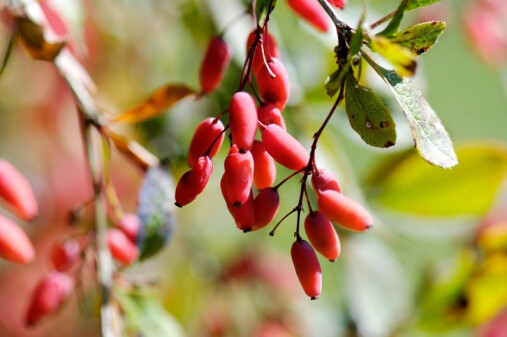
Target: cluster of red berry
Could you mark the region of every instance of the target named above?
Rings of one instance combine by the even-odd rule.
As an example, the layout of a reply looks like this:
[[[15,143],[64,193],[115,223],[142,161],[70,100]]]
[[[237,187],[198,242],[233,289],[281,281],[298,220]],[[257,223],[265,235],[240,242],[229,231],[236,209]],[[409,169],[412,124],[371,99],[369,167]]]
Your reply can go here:
[[[339,239],[331,220],[352,231],[364,231],[371,226],[371,216],[361,205],[342,194],[340,186],[335,176],[329,171],[317,168],[315,161],[315,151],[318,139],[329,118],[328,117],[314,137],[314,143],[310,152],[287,131],[282,114],[289,97],[290,85],[287,72],[280,58],[280,54],[276,41],[265,25],[251,31],[247,41],[247,55],[238,91],[232,96],[229,107],[229,124],[225,126],[220,120],[224,113],[215,118],[209,118],[200,123],[191,141],[186,162],[192,168],[180,178],[175,193],[176,205],[181,207],[190,203],[203,191],[213,171],[213,157],[219,150],[224,140],[226,129],[230,130],[231,147],[224,163],[225,172],[221,180],[221,190],[227,206],[238,228],[246,232],[263,228],[271,222],[277,213],[280,200],[278,190],[280,186],[292,177],[302,174],[300,199],[298,205],[288,214],[298,212],[298,222],[291,253],[296,272],[306,294],[313,299],[320,295],[322,286],[321,268],[314,249],[331,261],[337,260],[340,252]],[[200,82],[203,93],[209,93],[218,87],[231,58],[227,45],[221,37],[214,37],[209,44],[200,69]],[[302,239],[299,233],[299,221],[303,206],[303,195],[306,199],[310,212],[305,221],[305,230],[310,243]],[[317,1],[288,1],[304,18],[310,5],[322,11]],[[291,175],[274,186],[276,171],[275,162],[293,171]],[[310,175],[319,210],[312,210],[305,182]],[[259,104],[244,88],[249,83]],[[258,129],[261,140],[255,139]],[[252,74],[256,84],[255,89],[250,74]],[[253,185],[259,192],[254,196]],[[345,2],[332,1],[339,6]],[[317,16],[311,15],[314,21]]]

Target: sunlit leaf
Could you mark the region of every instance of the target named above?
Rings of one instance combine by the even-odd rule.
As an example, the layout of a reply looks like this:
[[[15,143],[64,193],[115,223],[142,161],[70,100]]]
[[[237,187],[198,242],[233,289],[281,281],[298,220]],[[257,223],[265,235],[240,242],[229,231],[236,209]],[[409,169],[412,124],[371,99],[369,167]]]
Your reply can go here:
[[[387,70],[379,66],[368,57],[366,58],[370,64],[379,74],[390,87],[403,111],[412,131],[412,135],[418,151],[422,157],[430,163],[445,168],[449,168],[455,166],[458,162],[453,147],[452,142],[444,127],[434,111],[429,105],[413,82],[409,79],[399,77],[396,72]]]
[[[161,250],[172,234],[173,228],[176,222],[175,215],[176,209],[174,195],[174,182],[172,177],[168,171],[162,166],[156,166],[148,169],[139,194],[139,204],[137,212],[140,220],[140,230],[138,240],[138,244],[140,251],[140,260],[146,259]]]
[[[4,55],[0,64],[0,75],[2,75],[4,71],[5,70],[13,50],[14,32],[12,32],[7,43],[6,49]]]
[[[391,36],[390,41],[398,44],[406,48],[419,55],[430,49],[436,42],[439,36],[441,35],[445,28],[445,22],[433,21],[418,24],[410,27]]]
[[[18,29],[20,42],[28,52],[32,58],[39,60],[51,61],[55,59],[65,45],[65,41],[48,42],[44,33],[44,28],[36,23],[27,18],[18,17],[16,21]]]
[[[395,144],[396,140],[396,136],[395,123],[390,114],[389,110],[371,90],[358,85],[352,73],[347,74],[345,96],[346,110],[351,126],[361,137],[369,145],[382,148],[389,147]]]
[[[384,30],[377,35],[385,36],[388,36],[394,33],[396,33],[399,27],[405,11],[408,5],[411,0],[402,0],[400,4],[397,8],[391,20]]]
[[[385,171],[385,175],[376,187],[377,200],[387,207],[398,211],[430,216],[483,215],[489,210],[507,173],[507,148],[498,146],[498,144],[472,144],[467,146],[461,146],[456,150],[461,164],[450,170],[444,170],[428,165],[414,153]]]
[[[196,91],[186,85],[174,84],[169,84],[164,86],[163,86],[154,91],[146,101],[122,113],[112,120],[115,122],[135,123],[159,116],[163,111],[171,107],[178,102],[187,97],[196,95]]]
[[[117,149],[137,165],[144,170],[146,170],[158,164],[159,161],[158,158],[151,153],[134,140],[115,134],[111,132],[108,132],[108,136],[112,141]]]
[[[410,11],[421,7],[430,5],[437,2],[442,1],[440,0],[410,0],[409,4],[408,5],[405,10],[406,11]]]
[[[257,6],[256,10],[258,23],[262,26],[269,10],[269,5],[271,1],[272,3],[273,8],[275,7],[278,0],[258,0],[257,2]]]
[[[415,72],[417,65],[415,59],[416,55],[411,51],[397,44],[392,42],[388,39],[384,37],[379,36],[375,36],[371,38],[370,46],[371,50],[379,54],[391,63],[395,68],[398,74],[403,77],[406,76],[413,76]]]

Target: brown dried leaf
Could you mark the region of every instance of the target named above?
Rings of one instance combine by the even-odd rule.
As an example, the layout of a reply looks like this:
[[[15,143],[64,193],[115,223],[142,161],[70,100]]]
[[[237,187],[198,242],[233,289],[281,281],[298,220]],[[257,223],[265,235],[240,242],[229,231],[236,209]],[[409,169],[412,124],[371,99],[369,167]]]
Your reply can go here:
[[[159,161],[157,157],[147,150],[141,145],[137,142],[120,135],[109,132],[107,134],[114,144],[117,149],[141,168],[145,171],[151,167],[158,165]]]

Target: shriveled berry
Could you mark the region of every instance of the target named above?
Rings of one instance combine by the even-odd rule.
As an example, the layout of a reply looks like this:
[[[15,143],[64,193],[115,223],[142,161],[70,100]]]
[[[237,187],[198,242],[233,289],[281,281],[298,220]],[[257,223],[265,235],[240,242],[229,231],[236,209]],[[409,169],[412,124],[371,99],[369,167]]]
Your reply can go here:
[[[24,220],[29,221],[37,215],[38,211],[38,206],[30,186],[26,179],[8,162],[5,160],[0,159],[0,197],[6,201],[11,206],[11,210],[19,217]]]
[[[35,254],[33,246],[26,234],[19,226],[10,220],[0,215],[0,257],[9,261],[22,264],[30,262],[34,257]]]
[[[225,172],[225,176],[227,184],[227,199],[236,207],[238,207],[248,200],[252,186],[254,166],[252,155],[250,151],[240,151],[235,144],[231,148],[229,153],[224,162]]]
[[[137,246],[129,240],[129,239],[121,230],[117,229],[110,229],[107,233],[107,241],[109,249],[113,258],[118,262],[125,265],[131,264],[133,262],[138,258],[139,254],[139,250]]]
[[[214,140],[217,139],[210,152],[208,157],[213,158],[220,148],[223,142],[225,136],[223,132],[224,126],[222,122],[218,119],[212,118],[210,117],[201,122],[198,126],[194,134],[189,147],[187,158],[187,162],[190,167],[193,167],[198,157],[206,154],[206,152],[210,147]],[[220,133],[221,135],[217,140]]]
[[[215,90],[220,84],[231,59],[231,53],[225,41],[221,37],[217,36],[211,39],[209,43],[200,68],[199,76],[201,88],[204,93],[209,93]]]
[[[259,191],[259,194],[255,197],[254,202],[255,224],[253,228],[255,230],[262,228],[269,224],[275,216],[278,210],[280,201],[279,194],[276,190],[270,187],[268,187]]]
[[[288,0],[288,3],[291,9],[313,26],[317,29],[323,32],[327,32],[329,29],[329,24],[328,17],[326,13],[321,7],[317,0]]]
[[[333,190],[337,192],[341,192],[341,187],[337,179],[332,172],[326,169],[320,169],[313,174],[311,180],[313,189],[317,195],[319,190],[323,191],[328,189]]]
[[[329,260],[334,261],[339,257],[341,247],[338,235],[330,220],[325,217],[320,211],[314,211],[309,213],[305,220],[305,231],[310,242],[317,251]]]
[[[276,166],[273,158],[266,150],[262,142],[256,140],[253,145],[251,151],[253,157],[254,163],[254,183],[256,187],[260,190],[267,187],[271,187],[275,180],[276,176]]]
[[[193,168],[185,173],[178,182],[175,193],[176,206],[181,207],[193,201],[204,189],[213,171],[213,163],[210,157],[206,156],[199,156]]]
[[[340,9],[343,9],[347,4],[347,0],[328,0],[329,3],[334,6]]]
[[[254,203],[253,191],[251,189],[248,199],[240,207],[236,207],[228,200],[227,193],[227,184],[226,179],[224,174],[221,180],[221,190],[229,212],[233,217],[237,227],[245,232],[251,231],[254,226],[255,222]]]
[[[70,295],[74,286],[72,278],[68,275],[60,272],[50,272],[41,279],[34,291],[32,295],[30,304],[26,315],[25,322],[26,326],[30,327],[35,325],[44,317],[55,313],[59,310]]]
[[[251,70],[253,74],[256,74],[261,65],[264,63],[264,57],[268,62],[272,57],[280,59],[280,52],[276,41],[274,37],[266,31],[264,31],[261,36],[262,40],[262,47],[264,50],[265,56],[262,55],[261,43],[259,42],[254,53]],[[249,35],[247,41],[246,50],[247,56],[256,37],[257,29],[254,29]]]
[[[288,133],[276,124],[269,124],[262,132],[262,141],[267,152],[280,164],[292,170],[299,170],[307,166],[309,159],[309,155],[304,146]]]
[[[81,248],[77,240],[70,238],[57,244],[52,248],[51,253],[51,260],[56,270],[61,271],[65,271],[71,269],[76,266],[80,258]]]
[[[278,125],[286,131],[286,127],[285,122],[279,109],[272,103],[267,102],[257,108],[258,119],[261,123],[265,125],[274,124]]]
[[[274,104],[282,111],[287,103],[290,93],[290,84],[287,72],[282,62],[275,58],[273,58],[266,64],[262,64],[256,75],[258,89],[263,99]],[[271,77],[272,73],[275,77]]]
[[[310,244],[306,240],[299,239],[293,243],[291,250],[291,254],[296,273],[305,293],[313,300],[319,296],[322,290],[322,276],[320,264],[314,250]]]
[[[127,213],[122,217],[118,225],[118,227],[132,242],[136,242],[139,232],[140,223],[139,222],[139,218],[137,214],[133,213]]]
[[[355,201],[338,192],[331,190],[326,190],[324,191],[319,191],[318,196],[318,206],[323,215],[332,221],[347,229],[354,231],[363,231],[369,229],[371,226],[372,220],[371,216],[365,208]]]
[[[257,127],[257,110],[254,99],[252,97],[249,93],[240,91],[234,94],[231,100],[229,108],[229,122],[231,135],[234,143],[242,150],[248,150],[252,147]]]

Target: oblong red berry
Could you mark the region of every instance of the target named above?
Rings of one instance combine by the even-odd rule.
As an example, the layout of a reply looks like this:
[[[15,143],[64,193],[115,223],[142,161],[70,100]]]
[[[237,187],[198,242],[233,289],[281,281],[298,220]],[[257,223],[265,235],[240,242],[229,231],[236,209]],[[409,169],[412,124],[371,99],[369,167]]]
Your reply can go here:
[[[276,178],[276,166],[273,158],[266,150],[262,142],[255,140],[251,150],[254,162],[254,183],[256,187],[260,190],[267,187],[271,187],[274,182]]]
[[[57,244],[52,248],[50,256],[53,264],[56,270],[60,271],[64,271],[69,270],[76,266],[80,258],[81,250],[80,245],[76,239],[69,238]]]
[[[198,157],[206,154],[206,152],[210,147],[212,143],[216,140],[209,154],[209,158],[213,158],[220,148],[223,142],[225,134],[223,133],[224,127],[223,123],[218,119],[212,118],[210,117],[201,122],[198,126],[190,143],[187,158],[187,162],[190,167],[193,167]]]
[[[311,180],[313,189],[317,195],[319,190],[323,191],[328,189],[333,190],[337,192],[341,192],[341,187],[337,179],[331,171],[326,169],[320,169],[313,174]]]
[[[119,224],[118,222],[118,227],[132,242],[136,242],[139,232],[140,224],[138,215],[134,213],[126,213],[120,220]]]
[[[292,170],[299,170],[307,166],[310,157],[308,153],[301,143],[300,143],[288,133],[276,124],[269,124],[262,132],[262,141],[267,152],[280,164]]]
[[[272,103],[268,103],[258,106],[257,111],[258,119],[261,123],[265,125],[274,124],[278,125],[286,131],[286,127],[285,122],[279,109]]]
[[[290,93],[290,84],[287,72],[282,62],[275,58],[273,58],[266,64],[262,64],[256,75],[258,89],[263,99],[274,104],[282,111],[287,103]],[[271,73],[275,75],[275,77],[271,77]]]
[[[254,198],[254,202],[255,224],[252,230],[256,230],[264,227],[272,221],[276,214],[278,210],[280,201],[279,194],[276,190],[270,187],[268,187],[260,190],[258,195]]]
[[[231,59],[231,53],[225,41],[221,37],[217,36],[211,39],[209,43],[200,68],[199,76],[201,88],[204,93],[209,93],[215,90],[220,84]]]
[[[325,217],[320,211],[313,211],[307,215],[304,225],[305,227],[305,231],[310,242],[317,251],[329,260],[334,261],[339,257],[340,253],[341,247],[338,235],[330,220]]]
[[[231,135],[234,143],[242,150],[250,150],[253,144],[257,126],[257,110],[255,102],[251,95],[249,93],[240,91],[234,94],[231,100],[229,108],[229,122]]]
[[[338,8],[343,9],[347,4],[347,0],[327,0],[329,3]]]
[[[266,31],[264,31],[261,36],[262,40],[262,46],[264,50],[266,60],[269,61],[272,57],[280,59],[280,52],[276,41],[274,37]],[[260,67],[264,62],[264,58],[262,54],[261,43],[259,42],[256,47],[253,58],[251,70],[254,75],[255,75]],[[246,48],[246,52],[248,56],[250,49],[255,39],[257,33],[257,29],[254,29],[249,35],[247,41]]]
[[[226,183],[227,185],[227,199],[236,207],[238,207],[248,200],[252,186],[254,167],[252,155],[250,151],[240,151],[235,144],[231,148],[229,153],[224,162]]]
[[[176,206],[181,207],[193,201],[204,189],[213,171],[213,163],[210,157],[206,156],[200,156],[195,163],[194,167],[183,175],[178,182],[175,193]]]
[[[28,182],[10,163],[5,160],[0,159],[0,197],[6,201],[11,206],[11,210],[19,217],[24,220],[29,221],[37,215],[38,211],[37,203],[32,190]]]
[[[328,17],[326,13],[321,7],[317,0],[288,0],[288,3],[291,9],[313,26],[317,29],[323,32],[327,32],[329,29],[329,24]]]
[[[139,250],[137,246],[129,240],[129,239],[121,230],[117,229],[109,229],[107,233],[107,241],[110,252],[113,258],[119,263],[127,265],[132,263],[138,258],[139,254]]]
[[[222,177],[220,184],[222,193],[228,209],[234,220],[237,227],[241,230],[245,232],[251,231],[255,223],[254,202],[253,192],[251,189],[249,197],[245,203],[238,207],[234,207],[232,203],[228,201],[227,192],[227,184],[225,174]]]
[[[312,299],[316,299],[320,294],[322,290],[322,278],[321,267],[315,252],[311,245],[306,241],[301,239],[294,242],[291,249],[291,255],[297,276],[306,294]]]
[[[347,229],[354,231],[365,231],[371,227],[372,219],[368,211],[358,203],[342,194],[333,190],[326,190],[324,191],[319,191],[318,196],[318,206],[323,215],[332,221]]]
[[[72,278],[68,275],[60,272],[50,272],[42,278],[36,287],[32,295],[30,304],[26,315],[25,322],[26,326],[33,326],[37,323],[44,317],[55,313],[59,310],[70,295],[74,286]]]
[[[0,215],[0,257],[9,261],[22,264],[30,262],[34,258],[35,254],[34,247],[25,233],[19,226],[10,220]]]

